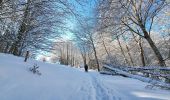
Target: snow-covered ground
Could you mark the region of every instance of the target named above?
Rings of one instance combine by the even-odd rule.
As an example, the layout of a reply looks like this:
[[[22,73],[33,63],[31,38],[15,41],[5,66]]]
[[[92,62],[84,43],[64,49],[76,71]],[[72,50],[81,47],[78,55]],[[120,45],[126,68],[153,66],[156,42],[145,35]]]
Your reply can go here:
[[[84,70],[80,69],[73,68],[61,65],[55,64],[51,64],[30,60],[25,63],[23,62],[24,58],[20,58],[10,55],[0,54],[0,100],[170,100],[170,91],[166,90],[154,89],[149,89],[145,87],[150,84],[148,84],[135,79],[127,78],[119,76],[114,76],[102,75],[94,71],[90,71],[89,73],[84,72]],[[41,75],[34,74],[29,71],[29,67],[32,67],[35,63],[40,66],[39,71],[43,74]]]

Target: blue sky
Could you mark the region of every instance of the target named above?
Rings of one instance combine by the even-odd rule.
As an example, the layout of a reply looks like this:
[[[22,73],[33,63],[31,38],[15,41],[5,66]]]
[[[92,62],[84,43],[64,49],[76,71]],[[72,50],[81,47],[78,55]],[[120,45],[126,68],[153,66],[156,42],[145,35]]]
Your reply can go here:
[[[95,5],[95,2],[97,1],[93,0],[84,0],[85,2],[81,5],[78,3],[74,1],[76,0],[70,0],[70,4],[71,2],[74,6],[75,12],[82,17],[92,17],[94,16],[93,9]],[[70,16],[69,19],[66,20],[66,27],[68,27],[68,29],[74,30],[76,27],[77,29],[76,24],[77,24],[76,20],[74,16]],[[72,34],[69,30],[65,30],[62,36],[63,38],[63,40],[69,40],[73,39],[73,32]],[[38,55],[38,59],[39,57],[40,56],[42,55],[40,54],[48,56],[51,54],[49,52],[43,51],[39,50],[41,51],[39,51],[40,55]],[[59,38],[55,38],[54,41],[57,41],[58,39]],[[79,0],[81,1],[83,0]]]
[[[89,17],[90,18],[94,16],[94,14],[93,10],[96,3],[96,1],[94,0],[83,0],[86,1],[81,4],[78,3],[73,0],[71,2],[74,6],[76,11],[75,11],[79,16],[80,18],[80,16],[83,17]],[[71,19],[67,20],[67,27],[72,30],[75,30],[73,29],[78,27],[76,27],[76,23],[77,23],[75,18],[73,17],[75,16],[70,16],[70,18]],[[64,37],[66,39],[72,39],[73,35],[74,34],[68,31],[65,32],[67,33],[61,36]]]

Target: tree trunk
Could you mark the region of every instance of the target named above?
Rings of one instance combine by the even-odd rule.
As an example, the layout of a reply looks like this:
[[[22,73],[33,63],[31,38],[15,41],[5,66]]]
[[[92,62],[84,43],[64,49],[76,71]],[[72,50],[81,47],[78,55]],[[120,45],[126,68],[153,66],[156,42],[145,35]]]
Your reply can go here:
[[[29,14],[29,7],[31,2],[32,1],[28,0],[27,3],[23,18],[23,20],[18,32],[18,35],[16,40],[12,45],[10,49],[10,53],[15,54],[13,55],[19,56],[19,52],[20,46],[23,44],[21,43],[24,37],[25,32],[27,31],[27,26],[28,22],[29,18],[28,20]]]
[[[98,73],[100,70],[100,68],[98,59],[95,47],[94,49],[94,52],[95,58],[97,65]]]
[[[142,40],[140,39],[139,43],[140,51],[141,55],[140,53],[141,56],[142,66],[146,66],[146,65],[144,57],[144,51],[142,45]]]
[[[82,50],[81,55],[83,59],[84,67],[87,63],[86,55],[87,56],[85,48],[83,46],[83,52]]]
[[[159,65],[162,66],[166,66],[166,65],[160,52],[159,49],[158,49],[153,41],[146,30],[145,30],[144,26],[140,26],[142,27],[143,34],[144,32],[144,37],[148,42],[155,54],[159,62]]]
[[[111,58],[108,51],[106,46],[105,43],[103,36],[103,34],[101,32],[102,43],[106,52],[107,56],[108,54],[109,60],[109,64],[111,62]]]
[[[86,62],[86,54],[81,53],[83,59],[84,67],[87,63]]]
[[[139,42],[139,46],[140,54],[142,65],[142,66],[146,66],[145,60],[144,51],[142,45],[142,40],[141,36],[139,41],[135,38],[134,32],[133,34],[132,32],[133,37],[137,44]]]
[[[3,0],[0,0],[0,8],[1,8]]]
[[[123,56],[126,63],[126,65],[127,63],[129,67],[130,64],[126,57],[122,47],[120,41],[119,42],[119,37],[116,37],[120,48],[121,50],[121,52]]]
[[[98,59],[96,49],[94,45],[94,43],[92,39],[91,37],[91,40],[93,49],[96,62],[98,71],[99,73],[100,69],[100,68]]]
[[[8,41],[6,44],[5,50],[4,48],[4,53],[8,53],[9,45],[10,45]]]
[[[69,61],[69,56],[68,52],[69,54],[68,48],[69,50],[69,44],[67,42],[67,46],[66,51],[67,49],[66,54],[67,54],[66,58],[67,62],[66,60],[66,65],[70,64],[69,63],[68,59]]]
[[[130,53],[130,51],[128,45],[126,43],[126,48],[128,52],[128,54],[130,58],[131,64],[132,62],[132,66],[134,66],[134,61],[133,63],[132,57]]]
[[[29,51],[27,51],[25,57],[24,62],[27,62],[27,60],[29,57]]]
[[[132,57],[130,53],[130,49],[129,49],[128,45],[127,45],[125,40],[126,40],[123,34],[122,35],[122,36],[125,42],[126,46],[127,52],[129,56],[132,66],[134,66],[134,63]]]

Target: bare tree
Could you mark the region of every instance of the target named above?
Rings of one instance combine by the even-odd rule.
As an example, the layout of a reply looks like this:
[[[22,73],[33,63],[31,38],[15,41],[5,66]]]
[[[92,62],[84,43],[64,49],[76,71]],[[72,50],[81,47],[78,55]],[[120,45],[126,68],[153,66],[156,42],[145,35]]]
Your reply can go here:
[[[99,19],[107,20],[104,27],[113,26],[114,30],[118,30],[122,29],[124,31],[130,31],[138,35],[143,38],[145,38],[154,52],[159,62],[160,66],[166,66],[163,58],[158,48],[152,38],[150,34],[151,34],[154,19],[164,7],[166,5],[166,1],[164,0],[105,0],[107,1],[102,1],[104,6],[103,8],[99,9],[101,14],[104,14],[104,18],[103,16],[99,16]],[[101,13],[103,12],[108,12],[106,13]],[[107,22],[109,23],[106,23]],[[113,29],[112,30],[113,32]]]
[[[92,21],[88,22],[90,20],[86,20],[82,21],[82,19],[80,23],[79,21],[79,30],[75,32],[76,37],[80,39],[80,41],[82,41],[86,46],[87,44],[87,47],[83,47],[85,51],[86,48],[89,48],[93,50],[94,54],[94,56],[96,64],[98,71],[100,71],[100,67],[99,62],[97,55],[97,53],[95,45],[97,45],[95,42],[95,34],[94,36],[95,33],[93,25],[92,25],[88,23],[92,23],[90,22]]]
[[[2,21],[8,21],[4,23],[10,23],[8,22],[11,21],[14,23],[13,29],[14,27],[15,31],[16,32],[12,32],[13,30],[8,28],[9,32],[7,33],[9,34],[13,33],[13,37],[11,34],[9,39],[10,43],[5,41],[7,41],[6,37],[5,40],[3,35],[2,37],[3,41],[7,43],[3,43],[4,47],[2,48],[8,48],[4,50],[15,55],[22,56],[23,52],[28,50],[32,50],[32,52],[36,52],[38,50],[42,49],[50,51],[50,49],[49,45],[52,45],[52,41],[51,41],[47,38],[53,38],[58,37],[61,33],[61,31],[56,32],[56,30],[64,30],[66,29],[64,21],[68,18],[66,17],[72,13],[73,13],[71,7],[70,3],[66,0],[49,0],[51,1],[45,0],[40,0],[42,1],[36,0],[29,0],[25,1],[19,0],[2,0],[1,7],[3,7],[2,9],[2,13],[0,13],[0,19],[2,19]],[[5,30],[7,26],[6,24],[5,24],[1,27]],[[10,50],[6,50],[9,49],[10,47]],[[7,44],[9,45],[4,45]]]

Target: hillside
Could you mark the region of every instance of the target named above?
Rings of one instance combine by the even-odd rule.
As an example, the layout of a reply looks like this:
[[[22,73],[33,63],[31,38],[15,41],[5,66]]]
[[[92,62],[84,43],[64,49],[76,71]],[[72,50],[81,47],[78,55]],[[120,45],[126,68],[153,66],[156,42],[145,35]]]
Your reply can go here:
[[[102,75],[94,71],[91,71],[87,73],[82,69],[73,68],[62,65],[45,63],[33,60],[28,60],[28,62],[23,62],[24,59],[10,55],[2,54],[0,52],[0,100],[170,100],[170,91],[166,90],[162,90],[157,88],[150,89],[145,87],[149,85],[149,84],[134,79],[117,76]],[[42,75],[34,74],[28,69],[33,66],[36,63],[39,67],[38,69],[41,74]]]

